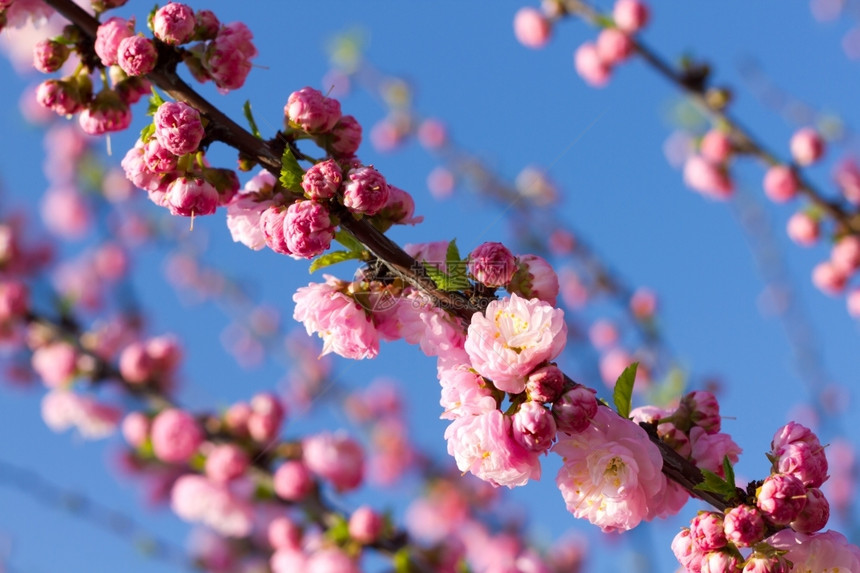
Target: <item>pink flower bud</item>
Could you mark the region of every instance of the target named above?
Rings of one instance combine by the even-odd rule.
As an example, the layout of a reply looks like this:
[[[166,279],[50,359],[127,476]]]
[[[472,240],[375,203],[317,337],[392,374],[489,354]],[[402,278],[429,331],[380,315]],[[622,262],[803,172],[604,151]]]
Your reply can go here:
[[[815,286],[824,293],[833,296],[837,296],[841,294],[845,287],[848,277],[845,272],[838,268],[831,261],[826,261],[816,265],[813,270],[812,281]]]
[[[526,382],[526,391],[530,399],[534,401],[546,403],[551,403],[558,399],[563,388],[564,382],[564,376],[561,370],[553,364],[539,368],[530,373]]]
[[[122,40],[119,45],[118,50],[118,63],[124,72],[130,76],[140,76],[148,74],[154,69],[157,58],[157,52],[154,43],[150,40],[141,36],[132,36]]]
[[[724,531],[723,516],[715,512],[701,512],[691,521],[690,528],[690,534],[692,539],[701,552],[705,552],[717,550],[726,546],[728,542]]]
[[[291,94],[285,107],[284,112],[289,121],[297,125],[307,132],[327,132],[333,129],[341,117],[340,103],[332,98],[328,98],[316,89],[306,87]]]
[[[860,169],[854,161],[850,160],[843,160],[837,167],[834,172],[834,178],[843,196],[846,200],[855,205],[860,204]]]
[[[652,318],[656,312],[657,304],[657,295],[649,289],[643,287],[636,290],[631,297],[630,302],[630,310],[637,319],[642,320],[647,320]]]
[[[820,441],[813,431],[801,424],[792,421],[778,429],[775,433],[771,443],[772,456],[779,457],[787,446],[800,442],[804,442],[813,446],[820,447]]]
[[[301,184],[307,198],[316,201],[322,201],[334,197],[342,181],[342,174],[340,166],[334,160],[331,159],[315,164],[304,173]]]
[[[559,283],[558,276],[548,262],[540,256],[528,254],[516,257],[518,267],[506,289],[511,293],[520,295],[528,299],[537,298],[555,306],[559,290]]]
[[[549,40],[552,31],[550,21],[538,10],[531,7],[524,7],[518,10],[514,18],[514,33],[517,40],[524,46],[535,49],[544,47]]]
[[[632,55],[634,48],[634,44],[628,35],[622,31],[616,28],[605,28],[599,33],[596,43],[597,54],[603,63],[608,66],[614,66],[626,60]]]
[[[312,201],[297,201],[288,207],[284,221],[285,235],[287,247],[294,258],[301,258],[310,259],[325,252],[330,246],[335,234],[335,229],[328,210],[323,204]]]
[[[352,115],[343,115],[332,129],[332,140],[330,146],[333,153],[339,156],[350,156],[356,153],[360,146],[362,139],[362,127]]]
[[[80,111],[88,98],[84,99],[74,83],[64,80],[57,80],[51,79],[43,82],[37,87],[36,96],[38,103],[43,106],[54,111],[60,115],[71,115]]]
[[[203,41],[215,39],[221,25],[219,19],[212,11],[203,9],[196,12],[195,17],[195,23],[194,39]]]
[[[831,262],[834,267],[848,276],[860,267],[860,238],[854,235],[850,235],[840,239],[833,247],[831,251]]]
[[[704,554],[701,563],[700,573],[737,573],[742,567],[743,559],[737,551],[723,550],[718,551],[712,551]]]
[[[816,130],[812,128],[803,128],[795,133],[792,137],[790,143],[790,147],[792,156],[797,163],[803,166],[809,165],[817,161],[823,154],[825,149],[825,145],[823,140]]]
[[[702,139],[700,145],[700,152],[705,159],[715,163],[724,163],[730,156],[733,150],[731,141],[726,133],[717,129],[710,129]]]
[[[79,115],[79,124],[83,131],[90,135],[100,135],[110,132],[122,131],[128,128],[131,122],[132,116],[129,106],[119,96],[116,92],[107,89],[100,92],[84,111]]]
[[[720,166],[713,163],[698,155],[693,155],[688,158],[684,165],[683,176],[685,184],[694,190],[701,192],[714,199],[724,200],[730,197],[734,191],[734,185],[726,170]]]
[[[231,406],[224,415],[224,424],[231,433],[238,437],[243,438],[248,436],[248,422],[252,413],[251,407],[247,403],[241,402]]]
[[[0,280],[0,323],[17,319],[23,317],[29,310],[30,303],[29,298],[29,290],[26,284],[17,280],[12,279]]]
[[[187,461],[195,452],[203,441],[204,435],[193,416],[187,412],[176,408],[165,410],[158,414],[153,421],[151,431],[151,437],[154,454],[161,460],[171,463],[179,463]]]
[[[254,36],[243,22],[233,22],[220,28],[214,40],[208,44],[202,62],[202,68],[198,73],[205,72],[204,77],[208,75],[215,83],[217,87],[222,93],[242,87],[251,68],[250,59],[257,55],[257,50],[252,41]],[[192,63],[188,68],[194,69]],[[191,62],[186,58],[186,64]]]
[[[536,401],[529,401],[522,404],[513,417],[512,422],[513,438],[526,449],[537,452],[546,451],[552,444],[557,433],[556,422],[548,409]]]
[[[163,42],[170,45],[179,45],[188,42],[193,36],[196,24],[196,19],[193,10],[185,4],[171,2],[157,10],[152,20],[152,27],[154,35]]]
[[[796,175],[790,167],[783,165],[778,165],[770,167],[766,173],[763,184],[765,193],[773,202],[782,203],[788,201],[796,196],[799,185]]]
[[[579,47],[574,54],[574,66],[577,72],[583,79],[588,84],[593,87],[603,87],[608,83],[612,69],[601,58],[595,44],[587,42]]]
[[[860,287],[855,287],[846,295],[846,304],[849,315],[853,318],[860,318]]]
[[[274,439],[279,433],[286,414],[285,409],[277,397],[270,393],[263,393],[255,395],[251,402],[251,414],[248,420],[248,430],[252,439],[260,442],[265,442]]]
[[[260,226],[265,237],[266,245],[276,252],[282,254],[291,254],[286,242],[285,227],[284,222],[287,212],[282,206],[276,205],[272,205],[263,211],[260,216]]]
[[[622,30],[628,33],[635,33],[646,25],[650,16],[648,7],[644,3],[637,0],[618,0],[613,9],[613,18],[617,27]]]
[[[686,571],[699,571],[701,566],[701,562],[703,555],[694,542],[691,536],[691,531],[684,527],[674,538],[671,545],[672,550],[676,558]]]
[[[747,560],[743,568],[742,573],[789,573],[791,569],[786,562],[784,557],[780,555],[767,555],[757,552],[753,552]]]
[[[128,77],[114,84],[114,89],[122,101],[129,105],[136,103],[144,96],[151,94],[151,83],[147,80],[140,77]]]
[[[178,160],[177,156],[161,145],[157,138],[153,138],[145,145],[143,157],[146,165],[146,169],[155,174],[169,173],[175,171],[177,167]]]
[[[727,539],[736,545],[742,547],[749,547],[762,540],[765,532],[765,523],[759,511],[754,507],[746,505],[741,505],[732,508],[725,513],[724,522],[724,528]]]
[[[205,134],[200,115],[198,111],[184,102],[166,102],[161,105],[156,112],[153,119],[156,128],[155,135],[161,145],[175,155],[180,156],[190,153],[196,152]]]
[[[219,203],[219,196],[217,190],[212,184],[202,178],[182,176],[175,179],[169,186],[167,190],[167,205],[172,215],[189,216],[199,216],[213,214],[216,210]]]
[[[304,573],[361,573],[360,569],[353,559],[340,549],[334,548],[325,548],[314,553],[309,557]]]
[[[352,212],[370,215],[374,215],[381,210],[387,201],[389,194],[389,187],[384,177],[372,166],[365,166],[352,169],[348,172],[343,191],[344,199],[344,205]]]
[[[233,444],[223,444],[214,447],[209,453],[206,459],[205,466],[205,472],[207,477],[212,481],[216,483],[227,483],[243,475],[250,463],[248,456],[241,448]]]
[[[302,533],[300,527],[291,518],[284,516],[279,516],[272,520],[268,526],[267,535],[270,545],[275,549],[288,549],[297,550],[300,548]]]
[[[34,370],[42,379],[48,388],[57,388],[65,385],[73,379],[77,369],[77,353],[71,344],[64,342],[55,342],[36,348],[31,357],[31,363]]]
[[[46,39],[38,42],[34,48],[34,53],[33,64],[36,69],[44,73],[52,73],[58,71],[66,61],[70,52],[67,46],[54,40]]]
[[[135,448],[141,447],[145,442],[149,434],[150,422],[147,416],[140,412],[130,412],[123,420],[121,427],[121,431],[124,438],[128,444]]]
[[[809,246],[813,245],[818,241],[819,235],[819,226],[818,221],[807,214],[803,212],[798,212],[791,217],[787,224],[787,232],[789,237],[796,243],[802,246]]]
[[[305,438],[303,442],[303,459],[308,468],[314,473],[331,483],[338,491],[342,492],[354,489],[360,485],[363,478],[364,468],[364,455],[361,446],[345,434],[326,432]]]
[[[553,403],[552,410],[559,431],[569,434],[576,434],[585,430],[589,425],[592,418],[596,415],[598,408],[595,390],[580,385],[568,391]]]
[[[694,391],[685,395],[682,399],[683,411],[680,407],[676,414],[680,413],[689,417],[689,422],[694,425],[701,427],[709,434],[719,433],[721,426],[721,419],[719,405],[716,398],[712,393],[705,391]]]
[[[828,464],[823,447],[819,444],[799,441],[791,443],[780,449],[775,466],[776,472],[795,475],[806,487],[820,487],[828,477]]]
[[[389,221],[393,224],[416,224],[422,221],[424,217],[414,217],[415,203],[411,195],[407,192],[399,188],[389,184],[389,196],[387,202],[378,214],[383,220]]]
[[[368,506],[362,506],[354,511],[349,520],[348,527],[350,536],[361,544],[370,544],[376,541],[382,532],[384,523],[381,516]]]
[[[430,150],[440,149],[447,141],[448,137],[446,128],[444,123],[437,119],[431,118],[422,121],[418,128],[417,136],[421,145]]]
[[[517,267],[516,260],[512,254],[503,244],[496,242],[486,242],[473,249],[468,258],[468,271],[478,281],[490,287],[502,287],[508,284],[511,280]]]
[[[143,383],[153,378],[156,366],[155,362],[147,351],[143,343],[139,342],[135,342],[126,347],[121,353],[119,363],[119,370],[125,381],[132,384]]]
[[[118,62],[117,58],[119,46],[122,40],[133,35],[134,23],[119,17],[113,17],[100,24],[99,29],[98,27],[94,48],[102,63],[106,66],[116,65]]]
[[[817,488],[806,488],[806,502],[802,510],[794,521],[790,522],[790,527],[795,531],[806,534],[817,532],[824,528],[828,521],[830,516],[830,505],[823,492]]]
[[[314,485],[314,481],[308,468],[303,462],[295,460],[288,460],[276,470],[273,479],[275,493],[284,500],[298,502],[302,500],[313,491]]]
[[[775,474],[768,477],[757,492],[757,507],[769,521],[778,525],[786,525],[796,519],[806,504],[806,490],[803,484],[794,476],[786,474]]]

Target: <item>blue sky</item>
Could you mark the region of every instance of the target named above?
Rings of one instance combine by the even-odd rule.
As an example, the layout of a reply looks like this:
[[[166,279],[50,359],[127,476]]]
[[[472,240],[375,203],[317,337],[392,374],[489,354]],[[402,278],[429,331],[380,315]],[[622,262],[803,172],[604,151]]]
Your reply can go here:
[[[231,116],[240,120],[242,103],[249,98],[263,133],[277,129],[288,93],[307,85],[321,88],[328,66],[325,45],[334,35],[359,26],[365,33],[367,57],[378,69],[410,80],[419,113],[444,119],[456,141],[511,181],[527,164],[545,165],[563,193],[559,211],[629,284],[648,286],[661,296],[660,328],[676,356],[696,380],[715,375],[724,383],[724,426],[745,449],[738,472],[754,479],[767,471],[764,456],[773,433],[808,396],[780,322],[759,309],[764,282],[731,206],[711,202],[688,190],[662,153],[680,96],[639,61],[621,66],[606,89],[589,89],[573,72],[572,55],[577,46],[596,33],[580,22],[563,22],[547,49],[533,52],[515,43],[511,22],[520,2],[359,3],[319,0],[308,4],[205,2],[223,21],[244,20],[254,32],[260,55],[243,91],[221,97],[208,85],[201,90]],[[736,115],[773,149],[787,158],[788,139],[796,127],[756,98],[739,72],[739,63],[751,55],[783,90],[819,109],[838,112],[848,125],[856,123],[857,65],[843,55],[839,42],[849,23],[818,24],[805,4],[749,4],[730,10],[718,3],[658,4],[643,39],[671,60],[688,53],[711,61],[717,83],[733,87]],[[144,510],[140,493],[109,470],[119,438],[93,444],[50,432],[39,419],[39,391],[19,392],[0,387],[0,458],[136,516],[149,529],[183,544],[189,528],[165,511]],[[215,408],[277,385],[284,369],[273,363],[251,372],[240,369],[222,349],[218,336],[228,320],[215,304],[187,306],[164,281],[161,249],[153,247],[135,256],[142,269],[133,282],[154,334],[170,331],[189,336],[181,400],[193,408]],[[131,547],[62,512],[48,509],[0,483],[0,559],[10,547],[9,563],[25,572],[76,571],[173,571],[143,558]],[[819,294],[808,280],[814,264],[828,255],[826,246],[805,250],[790,243],[783,230],[793,207],[768,205],[760,190],[762,169],[743,160],[735,171],[739,187],[761,207],[793,286],[808,314],[825,370],[853,401],[858,384],[858,324],[846,315],[844,301]],[[393,153],[379,154],[365,141],[359,155],[413,195],[424,225],[396,230],[392,236],[401,243],[456,238],[464,253],[484,240],[508,241],[511,236],[496,207],[459,188],[448,201],[438,202],[427,193],[425,178],[438,163],[414,142]],[[192,239],[204,251],[202,259],[236,277],[290,320],[293,291],[309,281],[305,265],[268,252],[253,253],[231,242],[221,214],[196,221]],[[360,387],[382,373],[400,379],[407,390],[411,427],[420,443],[445,456],[433,362],[402,344],[388,344],[376,361],[336,363],[336,371],[345,384]],[[3,207],[31,208],[44,187],[40,133],[20,119],[16,100],[22,87],[37,80],[35,74],[21,79],[3,59],[0,74],[6,87],[0,94],[0,124],[4,129],[0,171]],[[594,528],[568,515],[552,482],[556,467],[548,461],[543,482],[513,491],[511,499],[533,510],[535,535],[544,540],[572,529],[598,540]],[[667,540],[696,512],[691,503],[676,521],[637,532],[630,544],[597,545],[588,571],[613,571],[630,553],[604,549],[652,545],[658,571],[673,568]],[[367,130],[385,114],[374,98],[358,88],[342,100],[343,110],[356,116]],[[330,409],[318,418],[289,421],[286,436],[348,424],[343,416]],[[833,160],[854,149],[850,140],[809,172],[814,181],[829,190]],[[116,161],[133,142],[132,133],[112,138]],[[233,165],[234,155],[215,147],[209,155],[214,164]],[[594,375],[587,353],[573,366],[585,376]],[[581,316],[583,322],[615,311],[602,307]],[[132,0],[119,14],[151,7]],[[152,217],[164,214],[154,205],[140,204]],[[143,125],[143,107],[137,107],[134,126]],[[401,510],[408,492],[393,503]],[[331,271],[349,276],[352,270],[335,268]],[[70,254],[83,246],[65,245]],[[580,381],[599,387],[598,379]],[[344,499],[349,506],[364,498]],[[847,435],[857,445],[856,430]]]

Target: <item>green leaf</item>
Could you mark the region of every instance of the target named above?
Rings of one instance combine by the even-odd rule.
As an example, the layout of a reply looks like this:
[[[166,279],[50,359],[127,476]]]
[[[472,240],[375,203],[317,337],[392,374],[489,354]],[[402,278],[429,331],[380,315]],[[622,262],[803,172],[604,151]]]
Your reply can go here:
[[[165,101],[156,90],[153,86],[151,89],[153,95],[149,99],[149,103],[147,113],[147,115],[153,116],[157,110]]]
[[[734,490],[736,482],[735,480],[735,476],[731,462],[728,456],[724,456],[723,463],[723,467],[725,476],[726,476],[725,480],[732,488]]]
[[[408,548],[404,547],[397,551],[392,558],[392,563],[394,567],[394,571],[397,573],[410,573],[412,571]]]
[[[460,254],[456,243],[456,239],[452,239],[447,247],[446,256],[446,263],[449,267],[449,271],[452,263],[462,263],[462,258]]]
[[[356,239],[349,233],[343,230],[338,230],[335,235],[335,240],[352,252],[363,252],[367,249]]]
[[[628,418],[631,409],[632,399],[632,393],[638,367],[638,362],[635,362],[626,368],[618,378],[615,385],[613,395],[613,400],[617,411],[623,418]]]
[[[250,100],[246,100],[243,107],[243,110],[245,117],[249,124],[250,128],[252,134],[259,139],[263,139],[262,138],[257,125],[254,119],[251,108]]]
[[[155,127],[154,123],[149,123],[141,129],[140,136],[141,141],[145,143],[149,141],[153,137],[155,133]]]
[[[308,271],[312,273],[321,268],[323,268],[342,262],[349,260],[360,259],[362,255],[361,253],[353,251],[339,251],[334,251],[322,255],[313,260]]]
[[[715,473],[705,470],[701,470],[704,477],[704,481],[696,485],[694,489],[715,493],[729,499],[734,498],[737,494],[735,485],[725,480]]]
[[[287,145],[282,156],[282,164],[280,176],[280,182],[287,190],[298,193],[302,193],[301,183],[304,172],[293,154],[289,145]]]
[[[433,265],[422,261],[422,264],[428,277],[430,277],[436,284],[438,288],[445,290],[445,285],[447,285],[448,277],[446,274]]]

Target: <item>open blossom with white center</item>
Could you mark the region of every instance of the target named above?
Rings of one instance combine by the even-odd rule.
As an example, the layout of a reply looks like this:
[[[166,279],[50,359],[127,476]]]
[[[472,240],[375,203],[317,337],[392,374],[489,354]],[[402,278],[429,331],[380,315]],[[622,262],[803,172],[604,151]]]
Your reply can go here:
[[[484,314],[474,313],[468,330],[465,348],[476,371],[493,381],[497,389],[516,394],[524,391],[527,376],[541,363],[555,358],[565,346],[567,330],[562,310],[553,308],[550,304],[537,299],[527,300],[513,293],[510,298],[494,301],[489,304]]]
[[[614,415],[608,408],[599,408],[589,427],[581,433],[570,435],[561,434],[553,451],[563,457],[563,465],[555,479],[570,512],[577,518],[585,518],[606,532],[629,530],[641,522],[661,513],[661,508],[653,506],[665,499],[666,479],[661,472],[663,462],[660,452],[640,426]]]
[[[847,539],[841,534],[831,530],[821,533],[808,535],[785,529],[766,539],[767,543],[778,549],[787,551],[785,558],[793,563],[792,573],[844,573],[860,571],[860,548],[849,543]]]
[[[459,471],[472,473],[477,477],[494,485],[512,487],[524,485],[531,479],[540,479],[541,469],[537,453],[527,450],[513,439],[511,418],[503,414],[495,409],[477,415],[468,415],[455,419],[446,430],[445,435],[448,445],[448,452],[455,458]]]

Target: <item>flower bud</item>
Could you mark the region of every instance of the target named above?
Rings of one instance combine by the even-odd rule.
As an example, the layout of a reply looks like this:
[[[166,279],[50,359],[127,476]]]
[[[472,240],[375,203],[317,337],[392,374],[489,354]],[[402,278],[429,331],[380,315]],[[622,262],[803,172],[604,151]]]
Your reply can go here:
[[[193,10],[185,4],[171,2],[157,10],[153,17],[152,24],[153,33],[158,39],[167,44],[176,46],[190,41],[194,33],[197,22]]]
[[[806,504],[807,499],[805,486],[795,477],[788,474],[774,474],[767,478],[757,492],[757,507],[768,520],[777,525],[786,525],[796,519]]]
[[[158,414],[153,421],[151,431],[152,444],[154,453],[161,460],[171,463],[179,463],[187,461],[196,451],[202,442],[204,435],[193,416],[187,412],[176,408],[165,410]]]
[[[613,9],[613,18],[617,27],[627,33],[635,33],[646,25],[650,16],[648,6],[638,0],[618,0]]]
[[[474,249],[468,257],[468,271],[478,281],[490,287],[502,287],[508,284],[511,280],[517,267],[516,260],[512,254],[503,244],[496,242],[486,242]]]
[[[374,168],[370,166],[363,166],[350,170],[345,181],[343,193],[345,206],[354,213],[373,215],[380,211],[388,200],[389,192],[389,187],[384,177]]]
[[[552,410],[559,431],[571,434],[579,433],[585,430],[597,412],[598,406],[595,390],[580,385],[565,393],[553,403]]]
[[[356,153],[362,141],[362,127],[352,115],[343,115],[332,130],[332,140],[330,146],[333,153],[339,156],[350,156]]]
[[[830,516],[830,506],[828,501],[822,491],[817,488],[806,488],[806,502],[802,510],[794,521],[790,522],[790,527],[797,532],[807,534],[817,532],[824,528],[828,521]]]
[[[291,94],[285,107],[284,112],[288,120],[308,132],[327,132],[333,129],[341,117],[340,103],[336,99],[326,97],[316,89],[306,87]]]
[[[44,73],[52,73],[58,71],[66,61],[70,53],[69,48],[65,45],[54,40],[47,39],[38,42],[34,48],[34,53],[33,64],[36,69]]]
[[[823,140],[816,130],[809,128],[803,128],[795,133],[790,140],[790,147],[792,156],[797,163],[803,166],[809,165],[820,159],[823,154],[825,149],[825,145]]]
[[[804,212],[798,212],[791,217],[787,224],[787,232],[789,237],[796,243],[802,246],[810,246],[816,243],[819,237],[819,222]]]
[[[205,133],[199,112],[184,102],[166,102],[159,106],[154,116],[155,135],[161,145],[176,155],[180,156],[197,151]]]
[[[800,185],[794,172],[790,167],[783,165],[777,165],[769,168],[765,175],[763,185],[765,193],[771,200],[778,203],[782,203],[794,198]]]
[[[543,13],[536,9],[531,7],[524,7],[518,10],[514,18],[514,33],[517,40],[524,46],[535,49],[544,47],[549,40],[552,31],[550,22]]]
[[[208,478],[216,483],[227,483],[243,475],[249,465],[249,460],[248,456],[241,448],[234,444],[222,444],[214,447],[209,453],[206,459],[205,466],[205,472]]]
[[[714,512],[701,512],[691,521],[690,528],[690,534],[692,539],[698,548],[703,552],[718,550],[726,546],[728,542],[724,530],[723,518],[721,514]]]
[[[559,290],[558,276],[547,261],[540,256],[527,254],[516,257],[517,268],[507,287],[508,292],[515,293],[528,299],[537,298],[555,306]]]
[[[125,39],[133,35],[134,23],[119,17],[112,17],[99,25],[94,46],[95,51],[104,66],[109,66],[118,64],[118,52],[120,43]]]
[[[284,500],[298,502],[304,499],[314,489],[314,482],[310,472],[305,464],[296,460],[288,460],[277,469],[273,477],[274,489],[275,493]]]
[[[384,524],[382,517],[368,506],[362,506],[355,510],[350,517],[348,525],[349,533],[351,537],[360,543],[365,544],[370,544],[376,541],[382,532]]]
[[[157,58],[157,52],[154,44],[150,39],[135,35],[124,39],[120,43],[118,49],[118,64],[123,71],[130,76],[140,76],[148,74],[154,69]]]
[[[202,178],[190,176],[182,176],[175,179],[169,186],[167,190],[167,206],[172,214],[183,216],[199,216],[213,214],[216,210],[219,203],[219,196],[214,186]]]
[[[316,201],[322,201],[334,197],[338,190],[342,182],[342,172],[340,166],[333,159],[328,159],[314,165],[304,173],[301,184],[307,198]]]
[[[513,416],[512,423],[513,435],[516,441],[528,450],[539,452],[546,451],[552,444],[557,433],[556,422],[548,409],[536,401],[529,401],[522,404]]]
[[[561,370],[556,366],[552,364],[533,371],[528,377],[526,383],[526,391],[530,399],[534,401],[546,403],[552,403],[560,396],[564,383],[564,376]]]
[[[724,529],[727,539],[736,545],[742,547],[749,547],[757,543],[763,539],[765,532],[765,523],[759,511],[754,507],[746,505],[741,505],[732,508],[725,513],[724,522]]]

